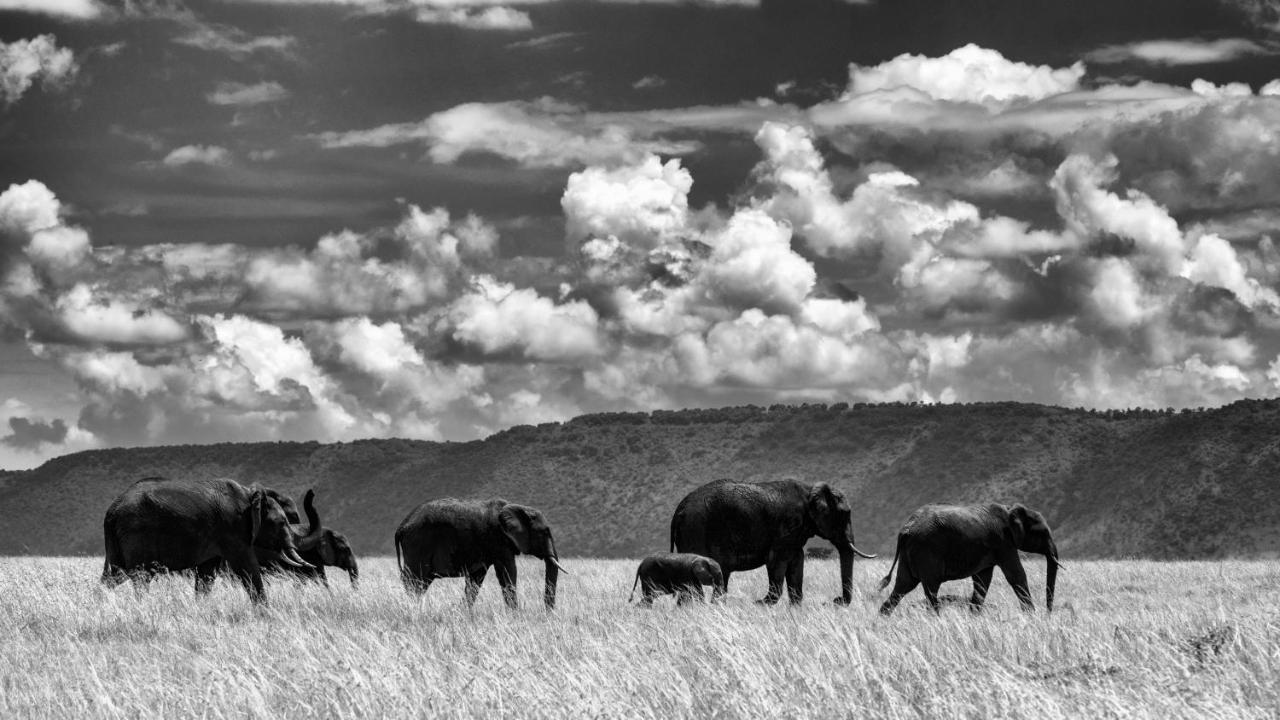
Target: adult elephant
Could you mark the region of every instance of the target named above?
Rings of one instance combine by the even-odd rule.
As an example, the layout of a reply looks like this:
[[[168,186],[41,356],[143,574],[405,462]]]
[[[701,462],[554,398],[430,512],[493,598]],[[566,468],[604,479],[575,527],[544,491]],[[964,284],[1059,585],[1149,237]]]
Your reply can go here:
[[[240,579],[254,604],[265,601],[261,567],[255,549],[276,553],[286,562],[307,568],[307,563],[298,556],[286,507],[293,508],[292,501],[276,491],[255,486],[249,488],[229,479],[179,480],[151,477],[136,481],[110,504],[104,519],[105,556],[102,582],[111,588],[130,578],[140,588],[157,573],[189,570],[206,571],[224,562]]]
[[[1018,551],[1045,555],[1047,559],[1045,601],[1047,610],[1052,611],[1058,566],[1058,553],[1049,525],[1041,514],[1020,504],[1009,506],[999,504],[960,506],[935,504],[920,507],[907,519],[899,533],[894,561],[880,585],[881,590],[889,584],[895,565],[901,560],[893,590],[880,609],[882,615],[890,615],[902,597],[921,584],[928,601],[935,612],[939,610],[938,589],[942,582],[972,577],[973,589],[970,604],[974,611],[980,611],[990,585],[994,569],[998,567],[1013,588],[1024,610],[1032,610],[1034,606]]]
[[[304,510],[309,526],[292,525],[295,545],[299,556],[312,567],[301,567],[292,563],[278,552],[255,545],[254,551],[263,571],[301,579],[318,581],[329,587],[325,567],[337,567],[346,571],[353,587],[358,586],[358,563],[349,543],[343,534],[324,526],[314,505],[314,490],[308,490],[304,498]],[[205,593],[210,592],[215,580],[217,571],[226,569],[226,563],[208,563],[196,569],[196,592]]]
[[[562,568],[559,563],[551,529],[541,512],[531,507],[509,503],[501,499],[471,501],[448,498],[427,502],[417,507],[402,521],[395,534],[397,561],[406,590],[412,594],[422,595],[436,578],[467,577],[465,596],[468,605],[472,605],[490,566],[494,567],[506,604],[512,608],[518,607],[516,554],[527,554],[542,559],[545,564],[544,602],[548,609],[555,607],[558,573]]]
[[[799,604],[803,600],[804,546],[809,538],[816,536],[829,540],[840,555],[841,595],[835,599],[836,604],[848,605],[852,596],[852,568],[854,557],[874,558],[855,547],[849,507],[842,493],[823,483],[812,485],[793,480],[752,483],[723,479],[708,483],[692,491],[679,503],[671,520],[670,539],[672,551],[701,554],[715,560],[722,567],[723,579],[713,592],[713,600],[726,594],[731,573],[766,566],[770,588],[761,602],[772,605],[778,601],[785,581],[791,604]]]

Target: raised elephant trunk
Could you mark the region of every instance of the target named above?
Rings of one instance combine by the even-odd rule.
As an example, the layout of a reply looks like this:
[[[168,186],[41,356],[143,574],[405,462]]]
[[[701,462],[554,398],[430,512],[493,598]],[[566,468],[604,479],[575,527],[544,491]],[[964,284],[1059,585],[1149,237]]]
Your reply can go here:
[[[319,532],[322,527],[321,521],[318,512],[314,506],[314,498],[315,494],[313,489],[309,489],[305,495],[304,500],[304,511],[309,523],[309,527],[306,532],[307,536],[313,535]]]
[[[1047,556],[1046,565],[1046,596],[1045,600],[1047,612],[1052,612],[1055,592],[1057,574],[1059,566],[1056,545],[1050,540]]]

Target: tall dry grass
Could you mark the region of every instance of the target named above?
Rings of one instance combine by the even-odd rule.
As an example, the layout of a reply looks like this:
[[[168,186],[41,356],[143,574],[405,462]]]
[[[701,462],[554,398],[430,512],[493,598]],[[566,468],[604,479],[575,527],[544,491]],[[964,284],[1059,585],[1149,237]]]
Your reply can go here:
[[[211,597],[195,598],[189,578],[165,579],[140,596],[126,585],[110,592],[97,585],[100,561],[88,559],[0,558],[0,717],[239,718],[273,717],[820,718],[1069,718],[1103,717],[1222,718],[1280,716],[1280,614],[1275,607],[1280,565],[1268,562],[1075,562],[1059,576],[1059,609],[1052,615],[1019,613],[1012,592],[998,574],[983,616],[948,606],[938,618],[926,612],[918,590],[886,621],[875,614],[882,597],[873,590],[888,564],[877,560],[856,565],[856,600],[850,608],[832,607],[838,576],[834,563],[809,561],[806,604],[800,609],[754,605],[764,588],[763,573],[737,574],[726,606],[676,608],[669,598],[648,612],[626,603],[636,564],[622,561],[565,561],[573,575],[562,578],[559,608],[549,615],[539,604],[541,573],[537,563],[521,564],[521,611],[507,612],[491,575],[474,610],[463,608],[461,581],[437,581],[423,601],[410,599],[400,588],[392,559],[365,559],[358,592],[336,577],[331,590],[279,581],[269,587],[270,607],[252,609],[239,586],[222,578]],[[1032,559],[1033,590],[1042,604],[1043,564]],[[967,582],[944,585],[943,594],[968,595]]]

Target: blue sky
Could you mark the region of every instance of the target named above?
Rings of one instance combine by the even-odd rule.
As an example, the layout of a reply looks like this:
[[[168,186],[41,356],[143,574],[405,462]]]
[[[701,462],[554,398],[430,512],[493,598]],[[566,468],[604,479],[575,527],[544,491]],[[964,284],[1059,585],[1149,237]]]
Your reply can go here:
[[[464,439],[586,412],[776,402],[1017,400],[1094,407],[1211,405],[1277,393],[1280,254],[1274,243],[1280,180],[1280,12],[1262,0],[1179,2],[846,2],[842,0],[216,0],[209,2],[0,0],[0,369],[0,467],[20,467],[86,447],[234,440],[405,437]]]

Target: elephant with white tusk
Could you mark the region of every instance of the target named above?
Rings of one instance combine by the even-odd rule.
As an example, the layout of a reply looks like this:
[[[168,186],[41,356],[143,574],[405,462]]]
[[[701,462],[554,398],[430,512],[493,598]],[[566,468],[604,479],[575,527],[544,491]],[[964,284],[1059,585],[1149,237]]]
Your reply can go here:
[[[275,552],[288,563],[306,568],[311,566],[298,555],[290,522],[298,518],[292,500],[276,491],[255,486],[246,487],[230,479],[196,480],[175,480],[153,477],[136,481],[109,506],[104,519],[105,556],[102,582],[111,588],[130,578],[138,588],[146,585],[154,574],[213,567],[224,561],[240,579],[253,603],[266,602],[258,551]]]
[[[468,605],[473,604],[490,565],[494,567],[506,604],[513,609],[517,607],[516,588],[517,579],[516,554],[526,554],[542,559],[545,564],[544,602],[548,610],[555,607],[558,573],[562,570],[550,527],[541,512],[533,508],[496,499],[484,501],[468,501],[449,498],[427,502],[417,507],[402,521],[395,534],[397,560],[405,588],[410,593],[420,595],[438,578],[467,577],[465,596]]]
[[[852,567],[855,556],[875,558],[856,549],[851,522],[851,510],[842,493],[825,483],[811,485],[793,480],[747,483],[725,479],[711,482],[692,491],[679,503],[672,518],[670,530],[671,550],[695,553],[714,559],[723,571],[723,578],[713,592],[713,600],[726,593],[731,573],[766,566],[770,588],[761,603],[772,605],[779,600],[785,582],[791,604],[798,604],[803,600],[804,546],[809,537],[819,536],[831,542],[840,556],[841,595],[833,601],[840,605],[849,605],[852,595]]]
[[[1056,545],[1047,521],[1040,513],[1020,505],[991,504],[970,506],[926,505],[916,510],[907,520],[899,533],[894,561],[880,585],[881,590],[889,585],[895,567],[901,560],[893,590],[880,609],[882,615],[891,615],[902,597],[920,584],[934,612],[939,610],[938,589],[942,582],[972,578],[973,592],[969,605],[975,612],[980,611],[989,588],[994,568],[999,567],[1026,611],[1034,608],[1019,551],[1046,555],[1046,610],[1052,612],[1059,561]]]

